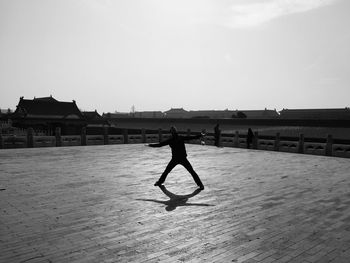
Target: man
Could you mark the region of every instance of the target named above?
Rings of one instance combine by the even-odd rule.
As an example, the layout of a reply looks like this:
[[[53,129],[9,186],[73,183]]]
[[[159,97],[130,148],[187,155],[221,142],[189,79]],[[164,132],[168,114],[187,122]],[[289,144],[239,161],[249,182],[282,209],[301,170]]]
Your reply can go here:
[[[219,126],[218,122],[217,124],[214,128],[214,140],[215,138],[214,144],[215,146],[220,147],[220,141],[221,131],[219,127]]]
[[[253,141],[254,136],[253,132],[251,128],[248,128],[247,137],[246,139],[247,149],[250,149],[250,146]]]
[[[197,139],[205,135],[204,133],[194,136],[182,136],[178,135],[176,127],[172,126],[170,130],[172,137],[164,141],[159,143],[149,144],[148,147],[160,147],[168,145],[171,147],[172,153],[172,158],[164,171],[159,179],[154,185],[161,187],[170,171],[177,165],[180,164],[184,166],[192,176],[194,180],[199,187],[200,190],[204,190],[204,186],[201,181],[199,177],[188,160],[187,159],[187,155],[185,145],[185,141]]]

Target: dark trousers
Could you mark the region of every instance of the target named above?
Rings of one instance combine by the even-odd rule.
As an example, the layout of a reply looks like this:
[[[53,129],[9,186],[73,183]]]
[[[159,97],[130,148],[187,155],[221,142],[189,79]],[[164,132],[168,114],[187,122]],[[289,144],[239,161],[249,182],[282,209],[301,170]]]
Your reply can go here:
[[[198,186],[203,186],[203,185],[199,177],[188,160],[187,159],[187,158],[176,159],[172,158],[158,181],[158,182],[162,184],[165,180],[167,176],[176,165],[180,164],[185,167],[192,176],[194,180]]]

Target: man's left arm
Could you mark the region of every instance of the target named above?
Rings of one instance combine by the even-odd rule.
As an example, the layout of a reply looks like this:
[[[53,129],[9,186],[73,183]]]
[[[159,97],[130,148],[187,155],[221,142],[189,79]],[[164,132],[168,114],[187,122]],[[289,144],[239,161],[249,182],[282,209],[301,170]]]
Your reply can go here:
[[[201,134],[196,135],[184,136],[184,139],[185,141],[198,139],[205,136],[205,133],[203,132],[199,133]]]

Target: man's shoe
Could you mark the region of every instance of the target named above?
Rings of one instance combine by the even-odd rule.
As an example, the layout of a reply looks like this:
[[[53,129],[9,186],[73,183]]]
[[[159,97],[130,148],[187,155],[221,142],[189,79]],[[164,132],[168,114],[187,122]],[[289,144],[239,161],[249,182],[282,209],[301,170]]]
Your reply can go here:
[[[161,184],[158,180],[154,185],[154,186],[158,186],[158,187],[162,186],[162,182]]]

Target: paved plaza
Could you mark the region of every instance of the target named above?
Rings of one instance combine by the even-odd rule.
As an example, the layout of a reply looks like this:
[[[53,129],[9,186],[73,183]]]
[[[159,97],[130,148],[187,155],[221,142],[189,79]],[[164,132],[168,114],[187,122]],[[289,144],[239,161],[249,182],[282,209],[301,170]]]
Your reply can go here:
[[[177,166],[169,175],[163,189],[153,186],[170,159],[170,147],[150,148],[140,144],[123,145],[16,149],[0,150],[0,262],[235,262],[255,263],[286,262],[343,262],[350,263],[350,159],[231,148],[218,148],[210,146],[187,145],[188,158],[204,183],[205,191],[199,191],[190,175],[183,167]]]

